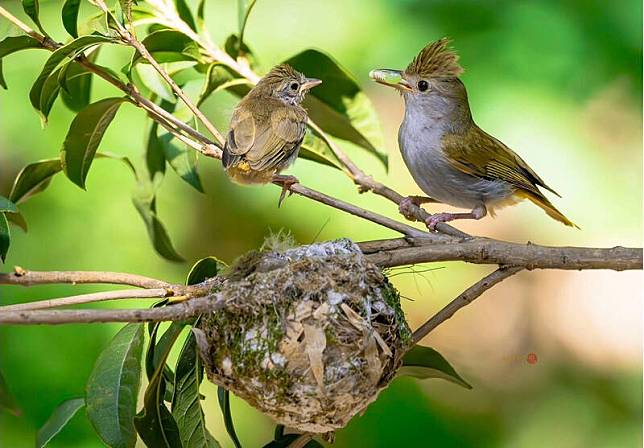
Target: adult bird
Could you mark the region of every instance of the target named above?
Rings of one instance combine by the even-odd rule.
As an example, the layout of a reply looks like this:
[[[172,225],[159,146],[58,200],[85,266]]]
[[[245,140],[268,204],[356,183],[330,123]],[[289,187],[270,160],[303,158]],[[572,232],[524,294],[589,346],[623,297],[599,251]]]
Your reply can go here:
[[[296,158],[306,132],[308,114],[301,104],[308,90],[322,82],[318,79],[308,78],[287,64],[282,64],[275,67],[259,81],[255,87],[238,103],[231,117],[230,128],[223,150],[222,161],[227,173],[232,180],[241,184],[263,184],[271,182],[280,182],[283,186],[280,204],[289,187],[298,181],[294,176],[285,176],[278,174],[292,164]]]
[[[541,208],[552,218],[568,226],[578,227],[554,207],[538,187],[544,188],[557,195],[528,165],[524,160],[504,144],[478,127],[472,117],[465,86],[459,78],[463,70],[454,51],[449,48],[449,39],[443,38],[425,46],[404,71],[385,69],[372,70],[370,77],[377,82],[395,88],[401,92],[405,103],[405,114],[398,136],[399,146],[405,163],[417,184],[429,197],[410,196],[400,203],[401,214],[412,220],[411,206],[431,202],[438,202],[472,210],[467,213],[438,213],[430,216],[425,223],[433,231],[438,223],[461,219],[481,219],[489,213],[493,216],[496,209],[528,199]]]

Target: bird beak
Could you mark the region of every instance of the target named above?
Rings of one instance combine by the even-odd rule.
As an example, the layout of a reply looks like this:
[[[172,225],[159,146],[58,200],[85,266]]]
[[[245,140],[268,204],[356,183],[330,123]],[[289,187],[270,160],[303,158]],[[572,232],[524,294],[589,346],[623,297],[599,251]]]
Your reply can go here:
[[[405,80],[403,76],[403,72],[399,70],[387,69],[378,69],[372,70],[369,74],[370,78],[378,83],[388,86],[392,87],[403,92],[412,90],[411,85]]]
[[[312,78],[305,78],[305,80],[302,84],[301,88],[303,89],[301,90],[308,90],[322,83],[322,81],[318,79]]]

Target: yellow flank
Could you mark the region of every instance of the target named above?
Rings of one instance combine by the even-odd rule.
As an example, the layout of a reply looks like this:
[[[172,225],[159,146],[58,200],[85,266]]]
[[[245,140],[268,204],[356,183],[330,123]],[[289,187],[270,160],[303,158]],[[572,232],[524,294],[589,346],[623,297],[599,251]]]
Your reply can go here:
[[[230,167],[226,170],[231,180],[232,180],[236,183],[245,185],[254,184],[263,184],[270,183],[274,174],[276,174],[276,169],[269,169],[260,171],[252,170],[247,161],[244,161],[235,166]]]

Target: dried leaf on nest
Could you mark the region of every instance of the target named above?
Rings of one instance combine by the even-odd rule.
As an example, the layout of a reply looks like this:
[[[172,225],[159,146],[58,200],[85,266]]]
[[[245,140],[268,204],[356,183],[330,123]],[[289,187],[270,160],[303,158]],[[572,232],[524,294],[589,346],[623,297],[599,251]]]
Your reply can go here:
[[[310,362],[311,370],[316,381],[322,393],[325,394],[324,375],[324,367],[322,357],[324,350],[326,347],[326,336],[323,329],[316,325],[304,324],[304,342],[306,349],[305,349]]]

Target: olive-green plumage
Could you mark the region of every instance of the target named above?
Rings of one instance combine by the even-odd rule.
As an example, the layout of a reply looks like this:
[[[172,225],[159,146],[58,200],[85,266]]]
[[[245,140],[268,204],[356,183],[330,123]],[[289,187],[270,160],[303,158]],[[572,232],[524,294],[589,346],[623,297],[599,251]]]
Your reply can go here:
[[[222,162],[231,179],[239,183],[267,183],[295,160],[306,131],[307,113],[300,105],[308,89],[320,83],[319,80],[307,78],[285,63],[274,68],[239,102],[232,115],[229,131],[223,153]]]
[[[401,213],[409,215],[409,204],[419,205],[424,202],[440,202],[459,207],[472,209],[471,213],[437,213],[428,219],[427,224],[432,230],[438,223],[459,219],[480,219],[497,208],[528,199],[540,207],[550,216],[568,226],[577,227],[552,205],[538,187],[544,188],[558,195],[528,165],[524,160],[504,144],[478,127],[473,120],[465,87],[458,77],[464,71],[458,62],[458,57],[449,47],[448,39],[441,39],[424,47],[404,71],[383,69],[372,71],[371,76],[377,82],[394,87],[402,92],[405,102],[405,117],[399,132],[399,144],[405,162],[415,180],[429,198],[410,197],[401,204]]]

